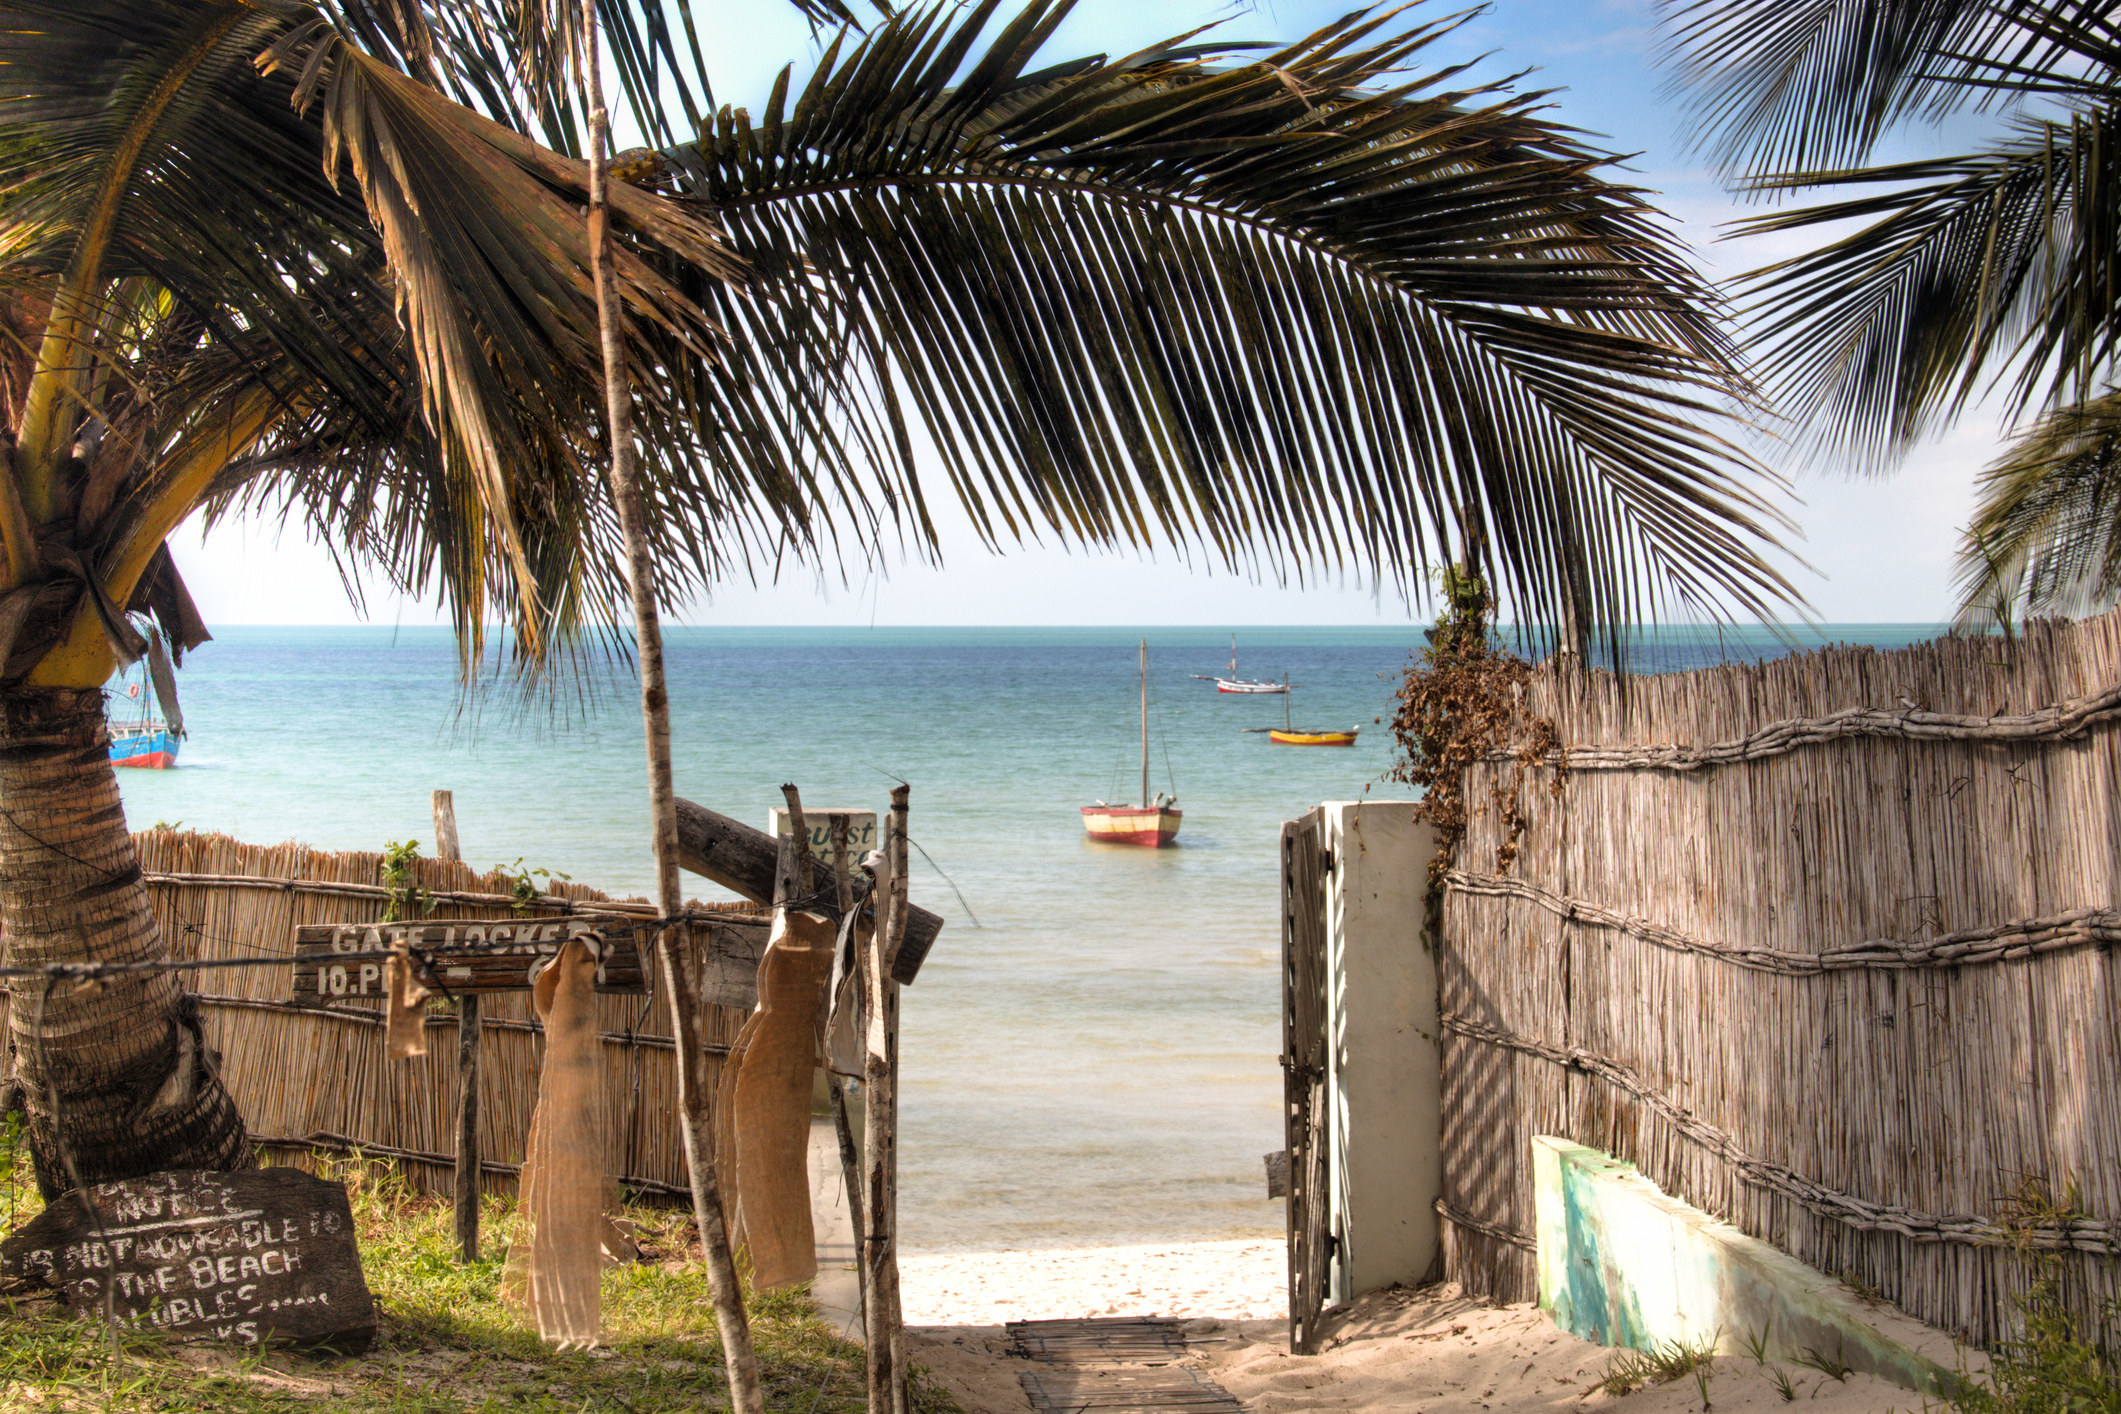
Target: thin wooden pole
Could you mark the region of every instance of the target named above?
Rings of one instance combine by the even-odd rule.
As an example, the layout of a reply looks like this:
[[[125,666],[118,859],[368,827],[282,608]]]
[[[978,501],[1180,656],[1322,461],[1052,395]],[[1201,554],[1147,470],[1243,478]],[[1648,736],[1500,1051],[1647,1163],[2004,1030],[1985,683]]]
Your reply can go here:
[[[1146,638],[1140,642],[1140,712],[1141,734],[1141,792],[1139,803],[1144,809],[1150,805],[1149,784],[1149,754],[1146,677],[1147,665]]]
[[[831,1069],[829,1008],[834,998],[828,998],[827,1033],[823,1048],[853,1245],[856,1261],[860,1310],[865,1318],[869,1305],[865,1239],[867,1227],[861,1170],[862,1161],[852,1128],[845,1078]],[[843,920],[854,906],[849,840],[851,820],[846,814],[833,814],[828,817],[837,885],[838,913]]]
[[[609,120],[602,92],[596,0],[582,0],[582,83],[589,119],[588,241],[597,300],[605,388],[612,499],[625,545],[639,659],[658,906],[663,919],[676,918],[685,910],[679,868],[668,704],[656,580],[646,534],[646,508],[635,461],[631,398],[611,253],[606,202]],[[689,930],[667,925],[659,931],[657,944],[677,1054],[675,1073],[682,1142],[728,1376],[733,1414],[764,1414],[760,1377],[719,1192],[697,1018],[701,1009],[697,972],[679,949]]]
[[[467,992],[458,996],[458,1077],[459,1094],[454,1180],[454,1220],[461,1261],[468,1264],[478,1261],[482,1155],[479,1130],[481,1021],[479,995]],[[431,796],[436,858],[460,862],[462,858],[451,791],[436,789]]]
[[[876,921],[864,942],[862,976],[865,1004],[864,1093],[868,1233],[862,1258],[872,1299],[865,1304],[869,1414],[906,1414],[906,1388],[901,1307],[895,1245],[897,985],[891,978],[892,955],[905,933],[908,787],[900,784],[892,792]]]
[[[482,1150],[479,1130],[481,1021],[479,995],[465,992],[458,997],[458,1066],[459,1104],[454,1182],[455,1227],[462,1263],[475,1263],[479,1258]]]

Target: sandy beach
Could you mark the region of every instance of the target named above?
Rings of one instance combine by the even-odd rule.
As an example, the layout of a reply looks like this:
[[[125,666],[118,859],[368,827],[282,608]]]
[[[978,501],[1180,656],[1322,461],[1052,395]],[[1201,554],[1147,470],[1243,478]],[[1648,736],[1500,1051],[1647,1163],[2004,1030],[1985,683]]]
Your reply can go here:
[[[914,1326],[997,1325],[1012,1320],[1127,1315],[1155,1315],[1232,1320],[1279,1319],[1285,1315],[1285,1247],[1279,1238],[1214,1242],[1147,1244],[1075,1249],[904,1256],[901,1260],[902,1303],[907,1323]]]
[[[1186,1360],[1259,1414],[1345,1411],[1349,1414],[1470,1414],[1474,1411],[1614,1410],[1632,1414],[1670,1414],[1703,1409],[1702,1390],[1693,1377],[1616,1396],[1598,1388],[1619,1352],[1578,1341],[1530,1306],[1491,1307],[1462,1297],[1451,1286],[1373,1293],[1331,1321],[1326,1350],[1314,1357],[1289,1357],[1283,1311],[1283,1251],[1280,1241],[1233,1241],[1007,1253],[909,1255],[901,1260],[911,1353],[973,1414],[1025,1414],[1030,1408],[1016,1377],[1026,1363],[1011,1354],[1002,1322],[1023,1319],[1152,1314],[1184,1318],[1196,1352]],[[1742,1353],[1721,1355],[1707,1373],[1707,1394],[1716,1414],[1761,1414],[1794,1406],[1811,1414],[1871,1414],[1924,1408],[1922,1396],[1860,1374],[1841,1380],[1802,1365],[1760,1365]]]

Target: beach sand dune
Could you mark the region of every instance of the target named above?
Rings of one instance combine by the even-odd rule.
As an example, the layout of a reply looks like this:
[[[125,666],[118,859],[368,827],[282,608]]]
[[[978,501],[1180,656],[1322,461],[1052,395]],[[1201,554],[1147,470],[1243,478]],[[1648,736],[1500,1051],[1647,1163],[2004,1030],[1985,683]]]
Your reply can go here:
[[[1184,1318],[1196,1351],[1186,1360],[1259,1414],[1345,1411],[1349,1414],[1472,1414],[1476,1411],[1610,1411],[1614,1414],[1671,1414],[1702,1409],[1702,1391],[1692,1377],[1615,1397],[1596,1388],[1620,1353],[1577,1340],[1530,1306],[1493,1307],[1464,1298],[1451,1286],[1375,1293],[1329,1319],[1326,1350],[1314,1357],[1290,1357],[1286,1351],[1280,1242],[1241,1241],[1030,1252],[906,1256],[901,1262],[910,1354],[974,1414],[1026,1414],[1030,1407],[1016,1378],[1025,1362],[1009,1353],[1004,1321],[1120,1315],[1165,1315]],[[1759,1366],[1747,1355],[1724,1355],[1710,1369],[1707,1388],[1713,1414],[1755,1414],[1792,1409],[1807,1414],[1871,1414],[1924,1408],[1920,1395],[1858,1374],[1841,1381],[1803,1365]]]

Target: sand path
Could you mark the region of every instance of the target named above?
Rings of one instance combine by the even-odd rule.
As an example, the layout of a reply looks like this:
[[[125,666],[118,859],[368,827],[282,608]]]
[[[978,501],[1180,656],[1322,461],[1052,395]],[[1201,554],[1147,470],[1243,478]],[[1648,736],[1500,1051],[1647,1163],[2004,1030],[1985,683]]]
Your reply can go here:
[[[1039,1252],[909,1256],[901,1262],[911,1358],[927,1366],[972,1414],[1028,1414],[1017,1378],[1024,1361],[1009,1354],[1002,1322],[1019,1319],[1140,1314],[1184,1317],[1199,1351],[1187,1360],[1259,1414],[1344,1411],[1354,1414],[1470,1414],[1474,1411],[1611,1411],[1615,1414],[1664,1414],[1702,1410],[1702,1390],[1692,1378],[1615,1397],[1595,1389],[1617,1353],[1565,1335],[1534,1307],[1491,1307],[1463,1299],[1449,1287],[1375,1293],[1332,1321],[1326,1351],[1315,1357],[1289,1357],[1282,1314],[1282,1251],[1280,1242],[1224,1242]],[[1795,1409],[1806,1414],[1879,1414],[1923,1409],[1921,1396],[1863,1375],[1840,1381],[1804,1366],[1760,1366],[1740,1354],[1716,1360],[1706,1385],[1712,1414],[1758,1414]]]

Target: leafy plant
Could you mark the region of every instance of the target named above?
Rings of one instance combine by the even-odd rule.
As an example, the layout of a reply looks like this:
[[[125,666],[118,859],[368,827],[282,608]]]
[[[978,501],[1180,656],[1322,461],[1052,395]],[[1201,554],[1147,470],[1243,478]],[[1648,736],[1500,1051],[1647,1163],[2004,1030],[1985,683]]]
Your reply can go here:
[[[1954,1406],[1971,1414],[2121,1414],[2121,1357],[2085,1331],[2077,1315],[2065,1305],[2055,1273],[2040,1277],[2018,1301],[2024,1317],[2024,1334],[2002,1344],[1983,1383],[1969,1382]],[[2108,1304],[2109,1321],[2121,1321],[2121,1301]]]
[[[2002,1221],[2033,1278],[2028,1288],[2013,1299],[2023,1318],[2023,1333],[2000,1344],[1986,1377],[1964,1378],[1953,1406],[1970,1414],[2121,1414],[2121,1354],[2087,1327],[2087,1322],[2066,1300],[2064,1264],[2059,1254],[2034,1246],[2036,1232],[2087,1216],[2075,1180],[2065,1182],[2059,1197],[2044,1184],[2027,1178],[2008,1199]],[[2109,1301],[2104,1308],[2109,1329],[2121,1328],[2121,1301]]]
[[[414,867],[419,858],[419,843],[416,839],[402,842],[392,841],[387,844],[380,868],[380,881],[391,893],[382,921],[387,922],[401,921],[412,915],[423,915],[432,911],[434,905],[431,892],[418,884]]]
[[[543,868],[525,868],[523,859],[520,855],[512,864],[496,866],[493,872],[497,880],[504,881],[513,900],[511,909],[518,915],[528,915],[550,891],[550,884],[555,880],[571,882],[571,875]]]
[[[1441,904],[1443,880],[1473,814],[1463,788],[1466,770],[1494,751],[1512,750],[1517,764],[1507,788],[1495,787],[1488,803],[1501,813],[1506,828],[1494,865],[1498,871],[1509,868],[1526,824],[1520,806],[1522,783],[1531,764],[1549,756],[1559,745],[1558,731],[1549,719],[1527,720],[1522,700],[1532,665],[1497,645],[1490,631],[1494,605],[1488,586],[1475,572],[1452,566],[1441,575],[1444,606],[1421,659],[1410,667],[1398,693],[1391,727],[1401,751],[1390,778],[1420,787],[1423,797],[1416,814],[1437,829],[1437,849],[1428,869],[1428,919],[1432,936]],[[1558,795],[1564,778],[1558,770],[1550,789]]]

